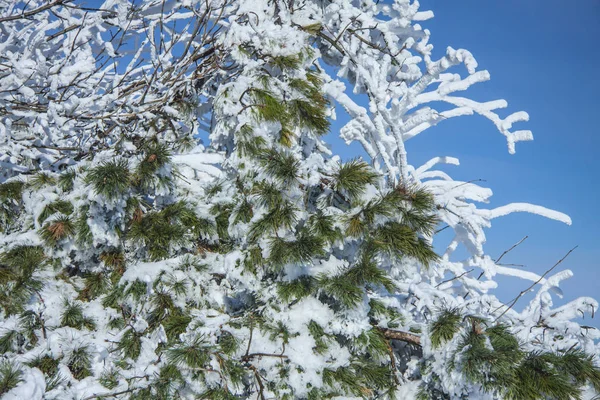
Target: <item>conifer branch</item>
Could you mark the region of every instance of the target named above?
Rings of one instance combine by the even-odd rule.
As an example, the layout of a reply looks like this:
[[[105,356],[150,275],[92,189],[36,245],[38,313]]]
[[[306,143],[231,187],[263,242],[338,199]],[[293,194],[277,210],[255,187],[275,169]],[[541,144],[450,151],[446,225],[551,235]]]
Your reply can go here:
[[[598,306],[591,298],[539,312],[528,306],[517,323],[491,325],[494,316],[502,320],[524,291],[503,311],[489,291],[495,273],[518,274],[543,283],[540,294],[568,274],[536,275],[499,265],[526,237],[491,262],[484,250],[485,232],[493,218],[515,211],[529,211],[567,221],[563,214],[520,204],[483,211],[473,203],[487,201],[492,192],[477,185],[484,180],[455,181],[443,170],[431,170],[437,163],[459,164],[453,157],[437,157],[418,168],[410,167],[405,141],[444,120],[477,113],[492,121],[513,150],[515,142],[532,138],[528,131],[512,131],[512,124],[528,119],[523,112],[502,118],[493,110],[504,107],[504,101],[480,102],[452,95],[488,78],[467,50],[447,48],[445,55],[434,61],[429,31],[419,24],[430,15],[408,0],[397,0],[397,7],[374,7],[370,2],[269,1],[256,8],[255,0],[122,0],[105,3],[106,9],[79,6],[72,0],[3,0],[0,47],[11,51],[0,55],[0,135],[11,139],[0,143],[0,341],[0,397],[19,385],[38,385],[19,363],[22,354],[38,354],[27,366],[43,372],[46,393],[83,399],[187,397],[217,399],[393,397],[399,382],[407,380],[422,385],[418,398],[445,398],[460,392],[466,397],[496,396],[509,399],[574,398],[587,382],[600,391],[600,373],[589,350],[595,336],[572,320]],[[351,117],[339,133],[346,142],[359,141],[369,157],[341,162],[327,136],[335,111],[340,107]],[[437,233],[447,229],[455,233],[442,259],[437,254]],[[416,355],[422,374],[403,377],[400,371]],[[292,356],[290,346],[305,343],[306,361]],[[470,278],[475,269],[490,271],[490,280],[483,283]],[[454,260],[459,245],[472,254],[465,261]],[[60,355],[48,351],[47,343],[59,341],[64,351]],[[98,359],[95,343],[106,343],[107,353]],[[467,66],[467,77],[450,69],[458,65]],[[458,297],[469,290],[473,298],[466,303]],[[329,363],[343,353],[347,363]],[[305,27],[293,22],[301,13]]]

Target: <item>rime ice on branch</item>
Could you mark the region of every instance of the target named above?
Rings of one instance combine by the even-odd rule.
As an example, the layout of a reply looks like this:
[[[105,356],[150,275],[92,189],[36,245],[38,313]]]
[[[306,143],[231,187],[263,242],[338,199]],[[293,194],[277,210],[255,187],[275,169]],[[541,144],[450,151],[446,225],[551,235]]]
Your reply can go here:
[[[332,398],[515,399],[574,398],[600,391],[598,330],[578,324],[581,314],[594,314],[599,304],[585,297],[559,307],[552,306],[561,281],[573,275],[558,263],[541,276],[505,265],[485,253],[485,232],[493,219],[515,212],[528,212],[570,224],[567,215],[535,205],[515,203],[493,209],[479,208],[493,193],[473,182],[456,181],[435,166],[460,164],[456,157],[437,157],[416,168],[409,163],[405,142],[446,119],[473,114],[485,116],[506,138],[511,154],[517,141],[532,140],[530,131],[513,130],[513,124],[528,120],[521,111],[502,118],[496,111],[507,106],[503,100],[478,102],[457,94],[489,78],[468,51],[448,48],[444,57],[433,61],[430,33],[419,25],[433,16],[415,1],[225,0],[108,0],[94,8],[77,1],[0,0],[0,395],[10,399],[192,399],[319,399]],[[337,103],[352,117],[339,133],[347,142],[360,141],[370,159],[341,162],[323,140]],[[506,305],[493,296],[497,274],[524,278],[523,291]],[[455,232],[442,255],[432,251],[440,229]],[[525,308],[518,300],[531,289],[537,292]],[[459,245],[469,250],[466,260],[455,257]],[[356,95],[368,97],[368,109],[357,104]],[[205,147],[198,138],[209,137]]]

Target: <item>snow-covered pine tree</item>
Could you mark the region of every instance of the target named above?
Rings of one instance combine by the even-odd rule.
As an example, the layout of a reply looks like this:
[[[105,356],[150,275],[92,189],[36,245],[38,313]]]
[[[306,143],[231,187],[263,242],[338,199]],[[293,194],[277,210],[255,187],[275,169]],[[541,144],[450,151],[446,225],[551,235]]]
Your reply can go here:
[[[457,159],[441,156],[416,169],[409,165],[404,142],[444,119],[477,113],[491,120],[507,139],[511,153],[515,142],[532,138],[528,131],[511,132],[512,123],[528,119],[522,111],[501,119],[493,110],[506,106],[503,101],[481,103],[451,94],[488,79],[468,51],[449,49],[443,59],[432,61],[429,33],[416,23],[431,17],[417,2],[230,0],[144,1],[108,0],[93,7],[76,1],[0,0],[0,243],[0,394],[9,399],[322,399],[333,398],[514,399],[579,398],[600,392],[598,331],[572,321],[584,312],[594,313],[598,303],[586,297],[553,309],[551,294],[571,271],[541,276],[508,268],[484,254],[485,230],[493,218],[517,211],[532,212],[569,223],[566,215],[520,202],[488,211],[473,204],[487,200],[492,192],[473,183],[456,181],[432,167],[441,162],[457,164]],[[360,141],[370,159],[342,162],[322,140],[337,103],[353,118],[340,132],[347,141]],[[489,294],[497,274],[518,275],[538,286],[538,294],[521,313]],[[456,235],[440,256],[433,251],[435,232],[448,226]],[[468,77],[445,72],[456,64],[466,64]],[[452,253],[463,244],[472,255],[459,261]],[[438,112],[432,106],[442,101],[456,108]],[[355,102],[361,94],[368,98],[368,110]],[[203,133],[210,135],[207,149],[198,143]]]

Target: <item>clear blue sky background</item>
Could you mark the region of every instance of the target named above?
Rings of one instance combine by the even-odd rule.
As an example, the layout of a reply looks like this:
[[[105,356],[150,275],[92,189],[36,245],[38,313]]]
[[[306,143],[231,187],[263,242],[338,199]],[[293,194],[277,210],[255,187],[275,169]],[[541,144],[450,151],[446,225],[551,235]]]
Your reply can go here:
[[[491,71],[491,81],[474,86],[466,94],[477,100],[507,99],[509,106],[505,113],[523,110],[530,114],[530,121],[516,127],[533,130],[534,142],[519,142],[515,156],[508,154],[504,138],[489,121],[480,116],[466,117],[445,121],[407,143],[409,161],[416,166],[437,155],[458,156],[462,165],[445,169],[457,180],[485,179],[484,185],[495,191],[490,207],[516,202],[529,202],[566,212],[573,220],[573,225],[569,226],[534,215],[520,213],[494,220],[488,235],[487,252],[495,258],[527,234],[530,238],[502,260],[508,263],[524,264],[527,269],[541,274],[563,256],[571,247],[579,246],[559,268],[570,268],[576,275],[563,283],[564,300],[557,299],[556,304],[581,296],[600,298],[600,200],[600,167],[596,159],[600,148],[600,131],[598,124],[600,111],[600,0],[569,1],[563,0],[421,0],[421,10],[433,10],[435,18],[421,24],[432,32],[431,42],[440,56],[447,46],[469,49],[478,60],[480,68]],[[507,302],[528,286],[528,282],[515,278],[501,278],[495,294]],[[355,146],[347,147],[334,140],[334,150],[348,157],[358,154]],[[592,320],[587,315],[582,323],[600,327],[600,315]],[[517,305],[517,309],[527,304],[524,297]]]

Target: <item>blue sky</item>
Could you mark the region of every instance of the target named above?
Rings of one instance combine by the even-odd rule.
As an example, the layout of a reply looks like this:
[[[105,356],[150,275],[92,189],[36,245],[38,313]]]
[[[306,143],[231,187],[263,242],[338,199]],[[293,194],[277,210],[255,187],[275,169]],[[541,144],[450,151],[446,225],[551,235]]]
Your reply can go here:
[[[537,216],[521,213],[494,220],[492,228],[487,232],[487,252],[496,257],[527,234],[530,238],[504,258],[504,262],[524,264],[528,270],[543,273],[575,245],[579,246],[561,266],[572,270],[576,275],[561,285],[566,297],[556,303],[581,296],[600,298],[600,168],[596,162],[596,155],[600,148],[600,130],[597,122],[600,116],[600,1],[590,0],[572,2],[561,0],[421,0],[421,10],[433,10],[435,18],[421,24],[432,32],[431,42],[440,56],[447,46],[469,49],[477,59],[481,68],[491,71],[491,81],[474,86],[466,93],[478,100],[506,99],[509,104],[508,112],[523,110],[530,114],[530,121],[516,127],[533,130],[534,142],[519,142],[515,156],[508,154],[504,138],[489,121],[477,116],[460,118],[443,122],[407,143],[409,161],[416,166],[437,155],[455,156],[461,160],[461,166],[446,169],[456,179],[485,179],[484,185],[495,191],[490,207],[516,202],[529,202],[566,212],[573,220],[573,225],[569,226]],[[500,278],[496,295],[502,300],[510,300],[529,285],[527,281],[514,278]],[[356,154],[356,147],[347,148],[335,141],[334,150],[348,157]],[[587,315],[583,323],[600,327],[600,316],[591,321]],[[527,304],[523,298],[515,308]]]

